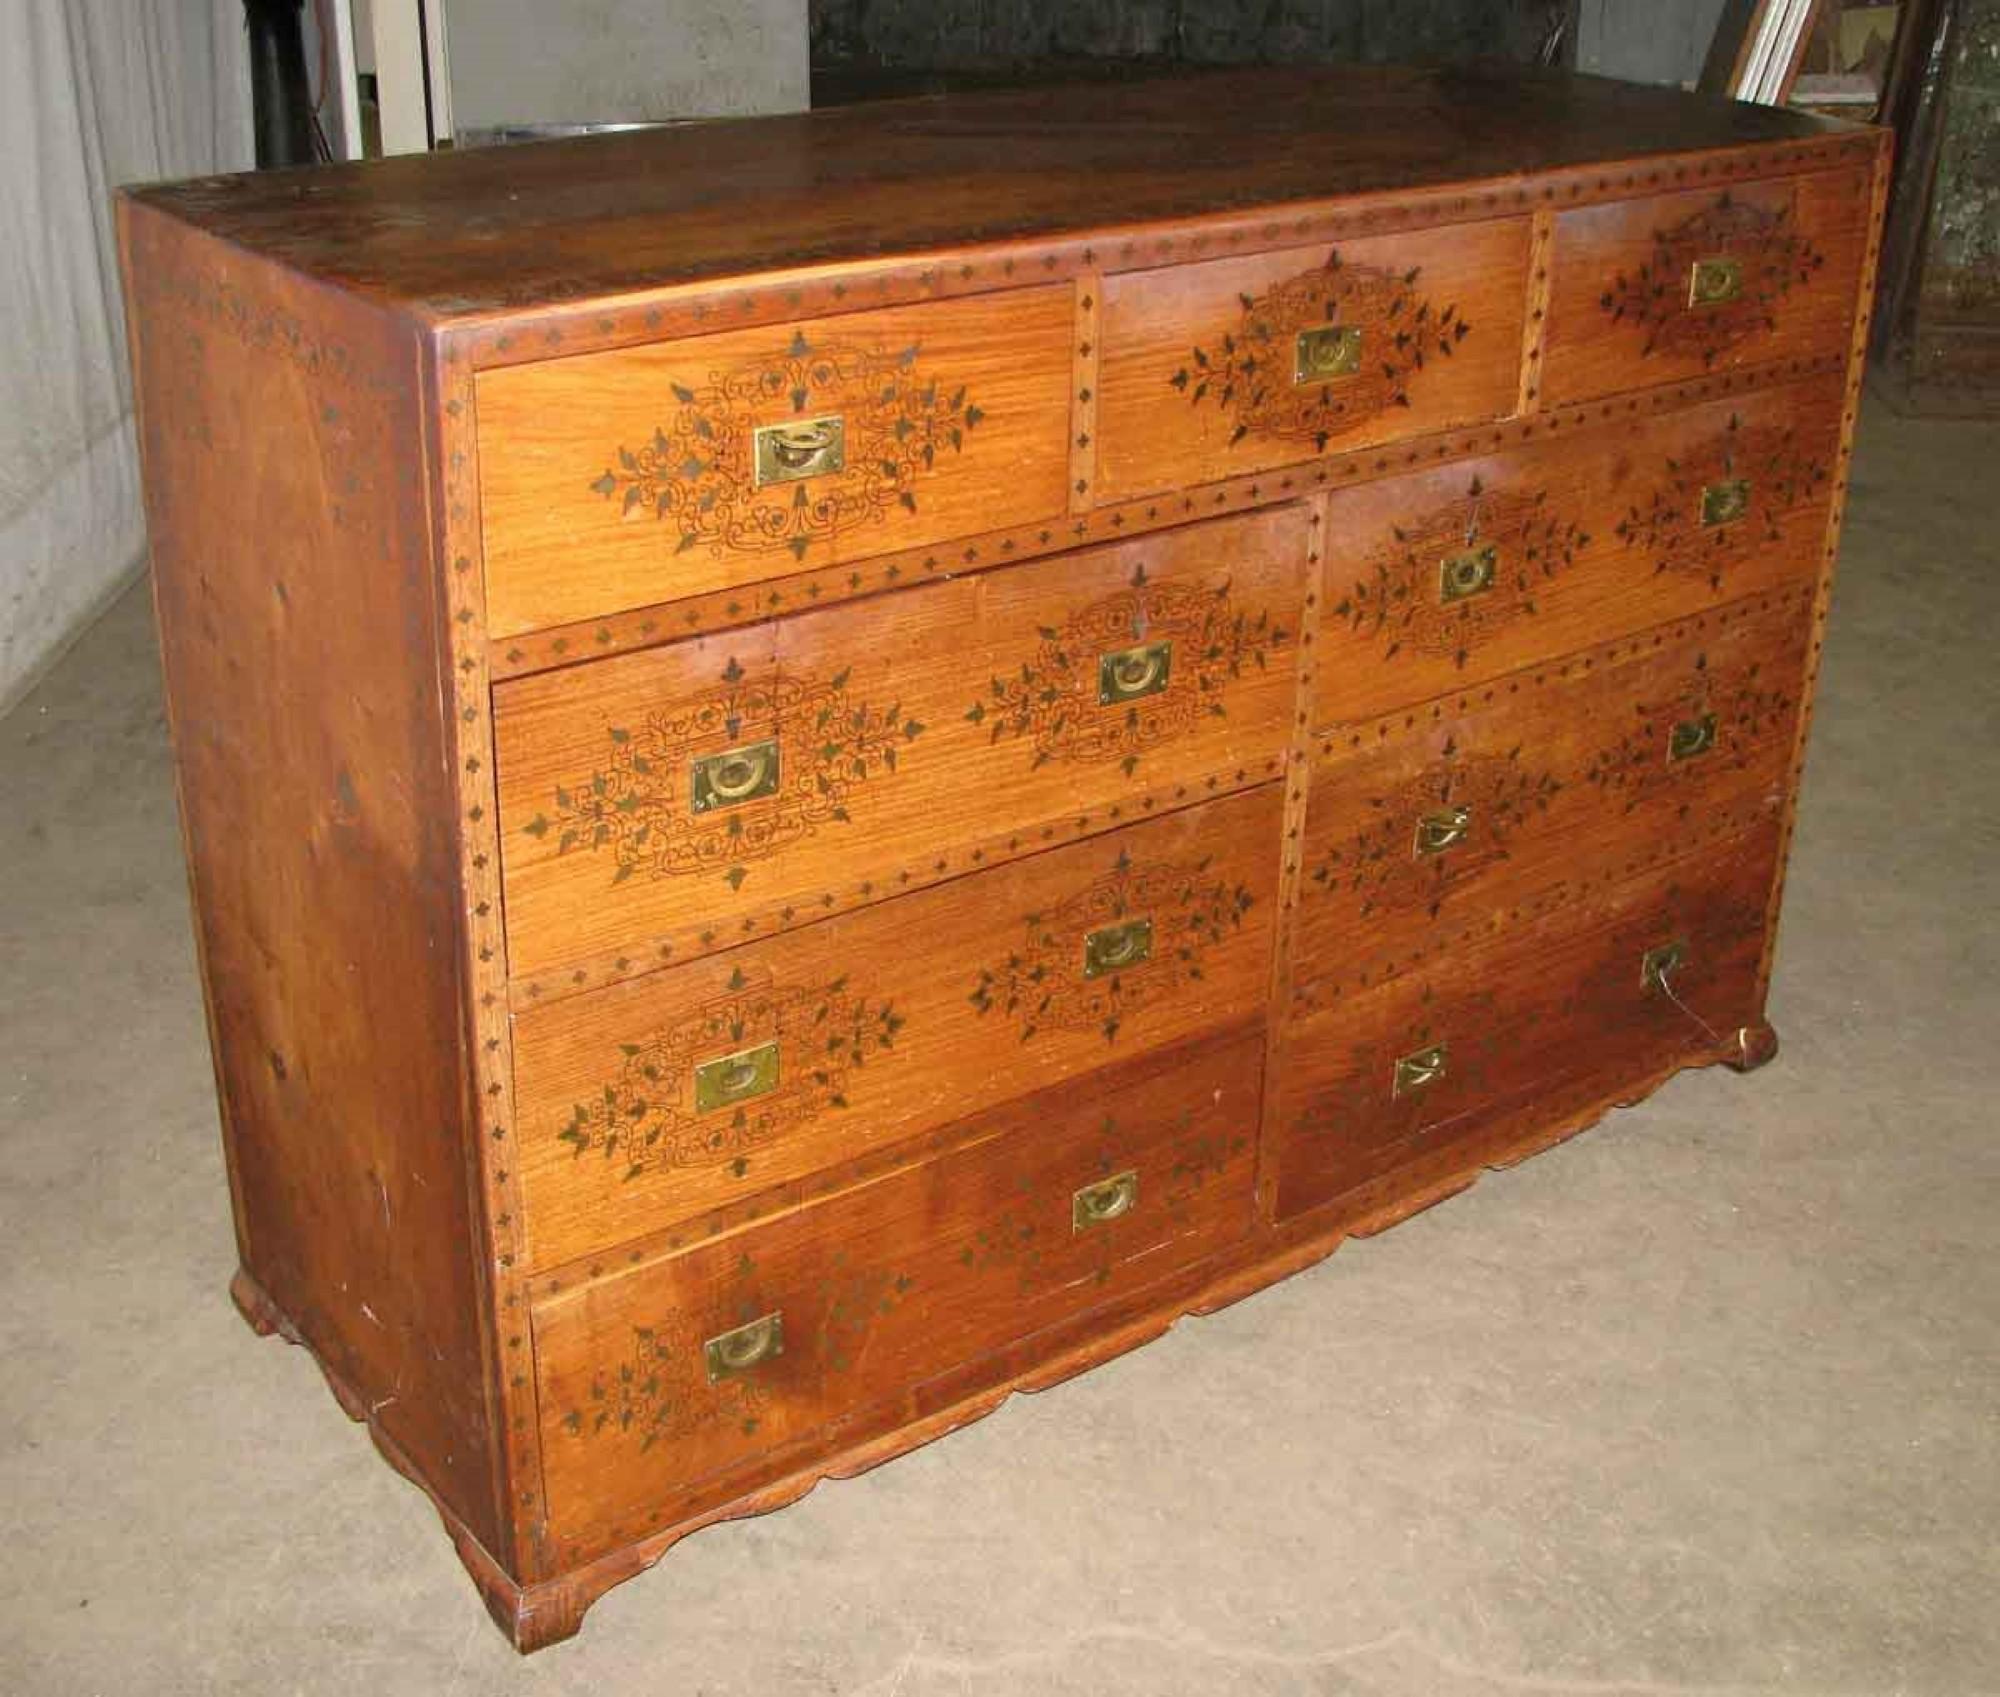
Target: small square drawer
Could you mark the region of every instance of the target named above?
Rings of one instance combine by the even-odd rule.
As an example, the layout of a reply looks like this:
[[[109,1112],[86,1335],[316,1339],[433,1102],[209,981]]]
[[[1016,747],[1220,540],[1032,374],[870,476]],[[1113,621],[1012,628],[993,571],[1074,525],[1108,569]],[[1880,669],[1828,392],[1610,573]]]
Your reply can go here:
[[[1866,245],[1870,208],[1869,176],[1865,171],[1833,171],[1575,209],[1556,217],[1541,400],[1553,406],[1720,370],[1818,354],[1844,354],[1852,341],[1855,284]]]
[[[1095,499],[1105,502],[1251,473],[1418,433],[1510,414],[1516,406],[1530,228],[1524,219],[1467,225],[1114,275],[1104,278]]]
[[[1406,712],[1338,728],[1319,740],[1302,841],[1294,1011],[1357,995],[1400,970],[1483,943],[1527,914],[1738,835],[1780,816],[1797,733],[1814,589],[1807,583],[1634,635]]]
[[[1776,872],[1779,827],[1772,823],[1717,851],[1579,902],[1483,951],[1467,951],[1286,1029],[1274,1121],[1277,1213],[1282,1219],[1329,1202],[1409,1161],[1481,1132],[1560,1086],[1601,1077],[1605,1091],[1639,1087],[1649,1070],[1704,1053],[1719,1058],[1737,1029],[1756,1023],[1766,910]]]
[[[1262,1039],[1237,1037],[1184,1051],[1170,1063],[1098,1074],[1055,1098],[1035,1098],[991,1115],[979,1140],[924,1164],[681,1253],[559,1289],[533,1308],[548,1508],[558,1538],[587,1540],[628,1514],[658,1520],[704,1495],[718,1501],[803,1458],[874,1409],[894,1413],[912,1389],[1046,1327],[1112,1301],[1237,1242],[1251,1226]]]
[[[763,935],[1025,853],[1188,798],[1270,779],[1281,770],[1293,709],[1300,620],[1308,572],[1305,511],[1291,506],[908,590],[498,685],[494,699],[510,971],[522,983],[561,987],[582,967],[597,981],[622,957],[652,962],[710,939]]]
[[[1370,716],[1541,664],[1620,631],[1639,629],[1814,575],[1820,566],[1838,446],[1844,383],[1831,376],[1657,417],[1628,418],[1473,460],[1344,489],[1330,499],[1313,723],[1319,727]]]
[[[516,1139],[526,1237],[534,1265],[550,1267],[890,1147],[943,1124],[1108,1063],[1259,1016],[1269,985],[1283,795],[1275,783],[592,993],[523,1009],[515,1020]]]
[[[1072,297],[1068,287],[1047,286],[1004,295],[895,308],[488,370],[477,376],[476,397],[489,634],[497,638],[1065,512]]]

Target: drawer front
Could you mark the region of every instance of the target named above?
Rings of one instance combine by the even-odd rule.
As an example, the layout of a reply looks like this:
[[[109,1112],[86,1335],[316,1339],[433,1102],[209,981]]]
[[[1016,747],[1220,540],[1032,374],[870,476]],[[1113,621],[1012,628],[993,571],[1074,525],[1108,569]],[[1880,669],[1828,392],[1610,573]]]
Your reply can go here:
[[[1109,501],[1235,476],[1513,411],[1516,404],[1530,226],[1522,220],[1485,223],[1112,276],[1104,279],[1095,498]]]
[[[1804,584],[1651,630],[1405,713],[1340,729],[1320,741],[1304,830],[1294,1003],[1309,1007],[1357,993],[1413,965],[1473,945],[1552,899],[1571,903],[1593,887],[1744,832],[1780,815],[1796,735],[1814,588]]]
[[[1471,952],[1287,1029],[1276,1113],[1277,1213],[1284,1218],[1327,1202],[1411,1159],[1478,1132],[1532,1104],[1536,1093],[1575,1080],[1600,1079],[1607,1094],[1683,1054],[1718,1048],[1732,1032],[1758,1019],[1757,980],[1768,899],[1776,872],[1779,831],[1773,825],[1525,931],[1486,951]],[[1663,963],[1670,996],[1656,977]]]
[[[1331,499],[1313,723],[1324,726],[1424,700],[1574,651],[1611,635],[1652,625],[1811,574],[1818,568],[1838,442],[1843,385],[1837,377],[1707,405],[1664,418],[1622,422],[1560,440],[1342,491]]]
[[[1121,801],[1133,816],[1182,796],[1276,776],[1290,726],[1307,548],[1304,510],[1290,507],[908,591],[501,685],[494,693],[510,971],[524,981],[586,962],[657,958],[660,949],[778,929],[824,914],[828,895],[844,908],[950,875],[1075,833],[1080,814],[1100,829]]]
[[[476,379],[488,632],[502,636],[1054,515],[1065,511],[1072,295],[1063,285],[998,296],[877,311],[491,370]]]
[[[1542,388],[1543,405],[1556,405],[1746,365],[1823,353],[1844,353],[1849,346],[1870,206],[1868,174],[1862,171],[1824,173],[1577,209],[1556,218]]]
[[[526,1237],[535,1265],[551,1266],[841,1163],[1116,1059],[1257,1016],[1268,993],[1282,798],[1275,784],[605,990],[525,1010],[516,1017],[516,1088]]]
[[[912,1387],[1221,1250],[1251,1225],[1261,1039],[1211,1045],[1141,1078],[1097,1075],[1089,1088],[1014,1107],[993,1119],[994,1135],[945,1157],[688,1252],[598,1279],[540,1302],[533,1313],[549,1510],[560,1538],[587,1541],[624,1515],[683,1511],[703,1480],[729,1475],[713,1499],[747,1488],[746,1468],[797,1465],[827,1427],[872,1408],[892,1408]]]

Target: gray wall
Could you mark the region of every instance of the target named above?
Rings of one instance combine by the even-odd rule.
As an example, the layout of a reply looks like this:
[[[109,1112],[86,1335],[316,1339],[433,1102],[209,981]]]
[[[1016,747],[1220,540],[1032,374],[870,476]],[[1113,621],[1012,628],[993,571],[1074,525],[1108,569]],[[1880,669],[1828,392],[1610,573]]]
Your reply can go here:
[[[1576,67],[1630,80],[1676,85],[1693,83],[1700,71],[1726,0],[1578,0]]]
[[[445,0],[454,128],[464,130],[527,123],[607,122],[797,110],[808,104],[807,35],[803,0]]]

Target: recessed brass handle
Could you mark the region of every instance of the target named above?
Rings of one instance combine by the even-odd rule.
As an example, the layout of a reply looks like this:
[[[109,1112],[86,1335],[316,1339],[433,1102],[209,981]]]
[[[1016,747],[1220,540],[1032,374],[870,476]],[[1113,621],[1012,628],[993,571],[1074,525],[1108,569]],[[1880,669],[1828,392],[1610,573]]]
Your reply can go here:
[[[1705,485],[1700,492],[1700,524],[1706,528],[1729,524],[1745,517],[1750,504],[1751,484],[1748,479],[1727,479]]]
[[[1432,1086],[1445,1077],[1447,1065],[1447,1044],[1439,1043],[1417,1050],[1397,1059],[1394,1064],[1392,1079],[1392,1096],[1401,1097]]]
[[[822,417],[757,427],[754,432],[754,482],[757,487],[805,479],[844,470],[844,420],[836,414]]]
[[[1171,673],[1172,641],[1158,641],[1104,654],[1100,657],[1098,701],[1100,705],[1112,705],[1132,701],[1161,692],[1168,686]]]
[[[1676,939],[1647,950],[1642,957],[1640,978],[1642,991],[1653,993],[1669,988],[1670,975],[1685,965],[1688,954],[1688,945],[1684,939]]]
[[[1471,816],[1470,806],[1460,806],[1449,810],[1425,815],[1419,819],[1415,833],[1414,854],[1420,859],[1444,853],[1464,842],[1470,834]]]
[[[1693,310],[1723,305],[1737,300],[1741,296],[1743,282],[1741,260],[1726,256],[1713,256],[1695,259],[1690,268],[1687,305]]]
[[[1364,334],[1360,327],[1329,324],[1301,331],[1296,336],[1293,383],[1299,385],[1349,376],[1359,372]]]
[[[1150,958],[1153,944],[1153,924],[1148,916],[1089,931],[1084,938],[1084,977],[1094,978],[1136,966]]]
[[[1494,587],[1497,575],[1498,553],[1496,545],[1488,544],[1443,557],[1439,570],[1439,595],[1441,603],[1447,604],[1485,594]]]
[[[1073,1233],[1079,1233],[1106,1224],[1127,1214],[1137,1205],[1138,1181],[1136,1170],[1129,1169],[1106,1179],[1081,1187],[1074,1192],[1072,1202]]]
[[[694,1070],[697,1113],[704,1113],[738,1104],[773,1091],[781,1081],[780,1042],[773,1040],[698,1064]]]
[[[1676,723],[1668,735],[1668,761],[1672,763],[1696,757],[1706,753],[1715,746],[1717,731],[1717,722],[1714,714],[1705,714],[1698,717]]]
[[[713,1383],[744,1374],[783,1353],[782,1311],[772,1312],[709,1339],[702,1346],[708,1380]]]
[[[773,793],[779,788],[781,769],[779,745],[773,738],[697,758],[691,764],[691,809],[696,813],[738,805]]]

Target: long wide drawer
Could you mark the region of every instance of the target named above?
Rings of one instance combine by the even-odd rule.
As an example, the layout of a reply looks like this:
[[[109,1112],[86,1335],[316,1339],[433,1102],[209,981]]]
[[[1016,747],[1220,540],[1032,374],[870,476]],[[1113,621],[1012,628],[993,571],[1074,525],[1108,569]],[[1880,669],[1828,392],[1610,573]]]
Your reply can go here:
[[[1275,777],[1290,729],[1297,640],[1308,571],[1306,514],[1295,507],[1199,525],[502,684],[493,692],[510,971],[517,980],[561,979],[565,968],[609,969],[800,923],[1098,829],[1184,799]]]
[[[526,1236],[535,1265],[555,1265],[854,1158],[1133,1053],[1258,1016],[1269,990],[1282,794],[1273,784],[618,986],[521,1012],[516,1021],[515,1075]]]
[[[1120,274],[1104,279],[1095,500],[1110,501],[1255,472],[1414,433],[1507,415],[1516,405],[1529,244],[1526,219],[1481,223]]]
[[[1068,287],[1052,285],[996,296],[874,311],[496,369],[478,375],[476,401],[489,634],[498,637],[1063,513],[1066,509],[1072,296]]]
[[[1559,214],[1555,223],[1542,385],[1543,405],[1552,406],[1731,368],[1822,353],[1844,354],[1851,342],[1855,294],[1871,214],[1868,172],[1825,172],[1574,209]]]
[[[1481,946],[1491,933],[1556,902],[1575,903],[1590,891],[1778,818],[1784,803],[1797,731],[1814,589],[1808,582],[1645,631],[1405,712],[1336,729],[1320,739],[1304,827],[1294,987],[1294,1011],[1332,1003],[1453,950]]]
[[[533,1310],[548,1506],[558,1537],[600,1536],[621,1517],[686,1495],[734,1467],[728,1490],[745,1489],[744,1464],[775,1472],[833,1425],[1002,1346],[1221,1250],[1250,1227],[1262,1040],[1255,1035],[1208,1043],[1137,1076],[1131,1067],[995,1114],[982,1141],[923,1165],[668,1259],[650,1261],[545,1297]]]
[[[1560,1083],[1599,1078],[1607,1095],[1688,1053],[1720,1050],[1733,1032],[1759,1019],[1758,978],[1780,834],[1775,822],[1701,856],[1558,913],[1491,948],[1441,962],[1286,1029],[1275,1118],[1276,1214],[1285,1218],[1334,1199],[1408,1160],[1479,1131]]]
[[[1654,417],[1625,418],[1551,441],[1343,490],[1331,500],[1313,723],[1323,725],[1426,699],[1632,631],[1812,574],[1820,564],[1845,389],[1836,376]]]

